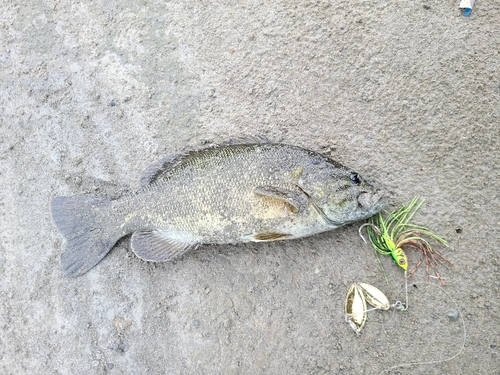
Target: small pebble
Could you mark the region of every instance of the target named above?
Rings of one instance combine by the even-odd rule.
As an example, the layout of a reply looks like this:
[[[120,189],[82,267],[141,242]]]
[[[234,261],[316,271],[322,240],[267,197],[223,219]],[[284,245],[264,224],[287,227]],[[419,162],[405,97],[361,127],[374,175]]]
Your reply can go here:
[[[128,349],[128,345],[124,343],[120,340],[116,341],[112,344],[108,346],[108,348],[118,352],[121,353],[125,353]]]
[[[490,348],[495,349],[497,345],[495,344],[490,344]]]
[[[458,311],[454,310],[450,310],[447,314],[450,319],[453,320],[458,320],[459,316],[459,315]]]
[[[431,7],[429,3],[424,3],[423,6],[424,9],[429,10]]]
[[[110,107],[113,107],[117,104],[113,101],[110,101],[109,104]]]

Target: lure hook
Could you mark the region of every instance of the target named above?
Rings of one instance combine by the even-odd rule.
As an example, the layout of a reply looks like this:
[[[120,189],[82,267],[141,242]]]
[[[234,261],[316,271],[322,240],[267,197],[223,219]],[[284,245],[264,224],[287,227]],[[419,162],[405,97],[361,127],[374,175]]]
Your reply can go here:
[[[370,226],[377,234],[381,234],[381,232],[379,228],[373,224],[371,223],[366,223],[362,225],[361,225],[358,231],[360,237],[361,237],[365,244],[367,244],[368,243],[362,234],[361,230],[366,226]]]

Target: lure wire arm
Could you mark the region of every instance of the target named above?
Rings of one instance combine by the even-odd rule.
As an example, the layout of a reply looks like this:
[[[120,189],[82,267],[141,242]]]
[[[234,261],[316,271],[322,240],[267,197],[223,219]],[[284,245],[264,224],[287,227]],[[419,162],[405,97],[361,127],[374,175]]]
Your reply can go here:
[[[407,279],[408,281],[407,275],[405,270],[405,283],[404,287],[405,295],[405,303],[402,302],[398,300],[389,306],[392,308],[394,308],[400,311],[404,311],[408,310],[409,306],[408,297],[408,284]]]

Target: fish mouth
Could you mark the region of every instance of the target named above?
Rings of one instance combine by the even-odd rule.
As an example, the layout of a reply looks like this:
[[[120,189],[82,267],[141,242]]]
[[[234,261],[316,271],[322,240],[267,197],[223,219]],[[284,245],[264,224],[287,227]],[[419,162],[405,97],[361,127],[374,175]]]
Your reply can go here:
[[[334,227],[338,227],[358,221],[370,217],[383,209],[387,205],[382,199],[384,195],[380,190],[376,192],[361,192],[357,199],[358,203],[358,207],[353,210],[345,219],[338,222],[331,219],[328,216],[313,200],[310,200],[311,204],[317,212],[323,219],[325,222]]]
[[[382,199],[385,194],[381,191],[377,191],[373,192],[361,192],[357,198],[358,204],[358,209],[360,209],[368,214],[374,214],[382,210],[386,206],[386,202]]]

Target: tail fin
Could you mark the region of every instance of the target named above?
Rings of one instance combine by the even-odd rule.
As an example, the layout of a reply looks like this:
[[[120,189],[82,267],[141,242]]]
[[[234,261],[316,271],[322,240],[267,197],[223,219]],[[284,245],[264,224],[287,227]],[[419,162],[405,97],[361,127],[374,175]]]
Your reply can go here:
[[[111,249],[119,238],[108,231],[102,225],[111,226],[106,221],[110,207],[110,199],[90,197],[55,197],[52,202],[52,216],[58,228],[67,241],[65,252],[62,255],[62,266],[63,270],[67,275],[76,276],[86,273],[104,258],[104,257]]]

